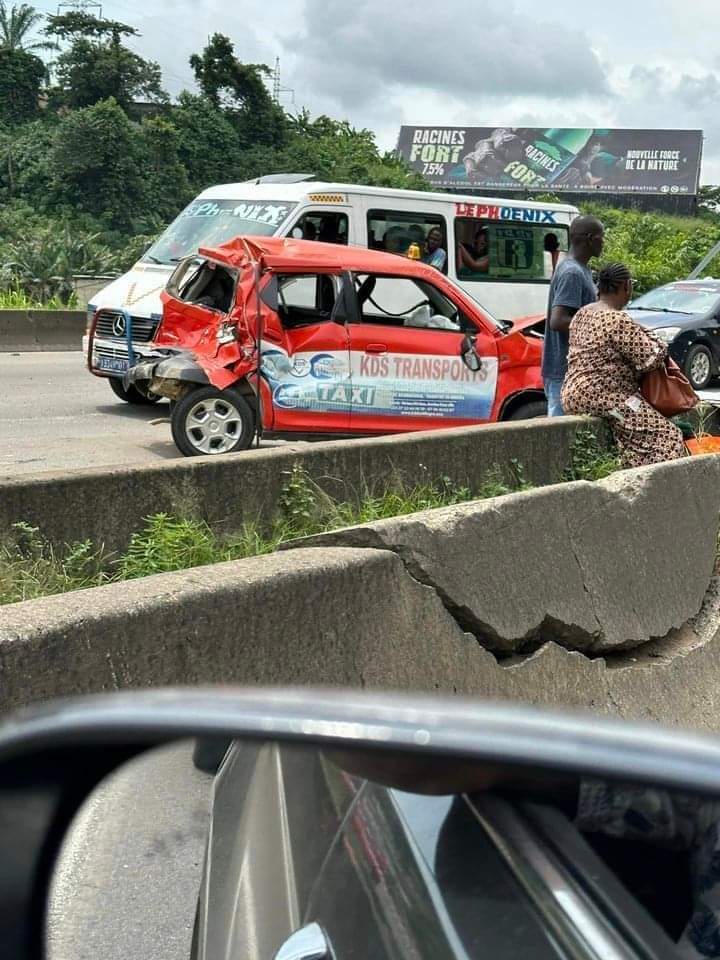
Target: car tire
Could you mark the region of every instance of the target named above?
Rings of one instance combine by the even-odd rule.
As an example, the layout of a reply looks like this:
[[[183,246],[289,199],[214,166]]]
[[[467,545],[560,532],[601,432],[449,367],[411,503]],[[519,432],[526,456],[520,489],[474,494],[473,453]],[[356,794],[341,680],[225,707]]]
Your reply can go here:
[[[214,455],[238,452],[251,446],[255,433],[255,419],[252,409],[244,397],[234,388],[222,390],[206,385],[190,391],[177,401],[171,411],[171,429],[174,442],[184,456]]]
[[[505,418],[508,421],[518,421],[547,416],[547,402],[543,400],[536,400],[524,403],[515,409],[509,416]]]
[[[109,380],[110,386],[114,394],[120,399],[130,404],[137,405],[150,405],[159,401],[160,397],[154,394],[146,396],[134,387],[125,388],[121,378],[111,377]]]
[[[712,354],[708,347],[702,344],[695,344],[689,349],[683,365],[684,372],[694,390],[698,390],[706,388],[712,380],[713,373]]]

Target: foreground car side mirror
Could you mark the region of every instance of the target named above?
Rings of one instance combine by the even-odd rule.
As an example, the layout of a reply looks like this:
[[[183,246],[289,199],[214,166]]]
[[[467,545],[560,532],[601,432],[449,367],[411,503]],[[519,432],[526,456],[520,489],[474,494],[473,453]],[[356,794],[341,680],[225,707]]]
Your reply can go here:
[[[470,334],[466,334],[461,343],[460,350],[460,354],[465,365],[473,372],[478,372],[482,367],[482,360],[476,349],[476,336]]]
[[[213,797],[213,810],[194,804],[189,822],[199,843],[212,822],[199,901],[194,889],[186,917],[199,907],[192,957],[253,956],[291,960],[343,960],[343,941],[367,935],[344,900],[347,891],[326,870],[320,895],[299,910],[298,878],[319,876],[328,853],[335,850],[356,881],[354,889],[381,913],[399,957],[414,926],[392,925],[407,894],[425,890],[429,917],[434,917],[426,867],[411,870],[408,888],[400,886],[412,860],[396,871],[395,846],[408,822],[400,797],[386,795],[386,789],[433,797],[456,797],[493,849],[492,876],[510,866],[518,875],[517,890],[528,890],[529,906],[571,955],[577,932],[591,920],[601,941],[598,956],[627,955],[611,951],[598,914],[612,899],[611,927],[659,944],[643,956],[673,957],[666,935],[609,881],[594,907],[577,920],[577,903],[594,895],[600,865],[579,847],[572,872],[563,868],[559,852],[548,859],[538,838],[555,836],[550,805],[536,830],[538,804],[576,803],[580,778],[589,779],[592,797],[603,787],[625,797],[629,782],[641,796],[661,790],[694,791],[701,813],[720,811],[720,746],[715,739],[611,721],[598,716],[564,715],[517,704],[326,690],[240,690],[224,687],[121,693],[49,704],[10,718],[0,729],[0,939],[3,957],[20,960],[55,960],[54,943],[77,956],[86,945],[76,921],[85,906],[86,932],[110,930],[112,910],[119,904],[118,921],[125,937],[130,908],[140,936],[139,905],[147,898],[146,923],[182,897],[180,879],[203,852],[177,859],[159,884],[148,856],[149,844],[162,850],[165,837],[152,812],[169,815],[164,828],[177,847],[177,822],[188,789],[200,787]],[[187,737],[215,740],[220,769],[214,779],[191,770]],[[436,817],[438,848],[448,854],[456,837],[452,803],[423,805],[423,816]],[[567,827],[552,848],[570,853],[582,840]],[[335,824],[324,851],[314,841],[331,822]],[[171,793],[143,812],[162,783]],[[525,831],[512,811],[529,803]],[[49,919],[56,925],[69,914],[55,943]],[[98,825],[104,829],[105,848],[94,845]],[[133,824],[129,832],[103,828],[124,823]],[[150,957],[132,942],[128,954]],[[415,842],[410,835],[402,850],[413,852]],[[218,855],[218,869],[213,871],[212,842]],[[528,848],[537,853],[538,863],[526,858]],[[252,939],[260,952],[242,949]],[[123,817],[117,817],[118,801],[125,804]],[[676,873],[662,878],[678,885]]]

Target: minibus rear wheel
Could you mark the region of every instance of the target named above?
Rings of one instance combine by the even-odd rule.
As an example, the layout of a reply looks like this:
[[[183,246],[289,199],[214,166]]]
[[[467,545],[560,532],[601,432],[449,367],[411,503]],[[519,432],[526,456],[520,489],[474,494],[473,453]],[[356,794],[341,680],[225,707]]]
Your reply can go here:
[[[252,410],[245,398],[233,387],[222,390],[209,386],[203,386],[189,391],[174,404],[171,411],[171,429],[173,438],[179,450],[186,456],[214,455],[237,452],[248,448],[252,443],[255,433],[255,418]]]

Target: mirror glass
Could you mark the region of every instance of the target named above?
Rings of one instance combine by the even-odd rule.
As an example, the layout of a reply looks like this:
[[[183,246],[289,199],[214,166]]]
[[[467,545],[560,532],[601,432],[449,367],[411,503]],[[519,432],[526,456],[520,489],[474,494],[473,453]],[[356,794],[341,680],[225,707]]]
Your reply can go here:
[[[658,788],[473,763],[397,755],[326,752],[306,745],[216,740],[183,741],[147,752],[114,772],[85,803],[66,836],[55,870],[47,910],[47,957],[57,960],[92,956],[93,960],[168,960],[284,957],[304,943],[316,958],[324,941],[328,957],[423,960],[600,958],[704,957],[720,955],[720,845],[718,838],[719,803]]]
[[[303,230],[297,226],[292,229],[291,234],[292,238],[297,239],[303,239]]]
[[[461,346],[461,355],[464,363],[471,371],[476,372],[480,370],[482,365],[482,361],[476,350],[476,342],[474,336],[466,335],[463,340]]]

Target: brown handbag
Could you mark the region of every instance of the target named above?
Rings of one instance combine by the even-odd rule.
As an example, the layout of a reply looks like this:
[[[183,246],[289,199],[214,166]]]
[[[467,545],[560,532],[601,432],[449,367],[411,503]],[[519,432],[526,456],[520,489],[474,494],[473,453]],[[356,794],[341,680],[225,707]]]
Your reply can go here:
[[[667,417],[671,417],[685,412],[693,408],[699,402],[699,398],[677,364],[672,359],[667,358],[663,366],[647,373],[643,376],[640,385],[640,391],[645,400],[660,413]]]

